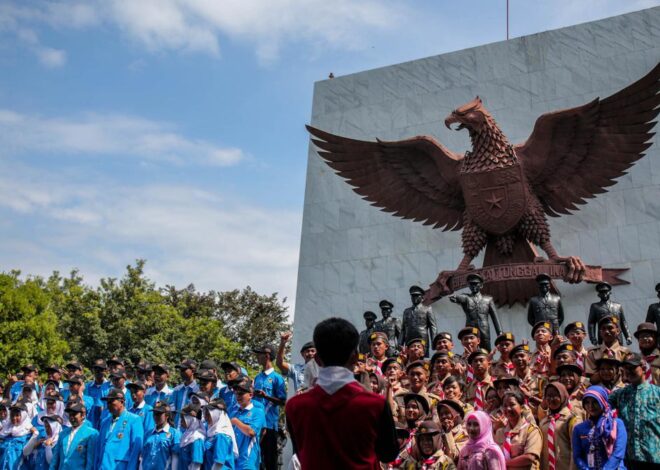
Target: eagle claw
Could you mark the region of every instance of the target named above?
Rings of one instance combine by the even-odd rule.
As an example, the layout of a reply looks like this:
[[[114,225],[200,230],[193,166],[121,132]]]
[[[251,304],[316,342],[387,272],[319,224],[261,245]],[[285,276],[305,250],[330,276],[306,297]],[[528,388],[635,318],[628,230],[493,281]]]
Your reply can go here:
[[[553,258],[553,261],[561,262],[567,265],[568,271],[565,277],[564,276],[564,281],[570,283],[581,283],[586,273],[586,266],[580,258],[575,256],[570,256],[568,257],[557,257]]]

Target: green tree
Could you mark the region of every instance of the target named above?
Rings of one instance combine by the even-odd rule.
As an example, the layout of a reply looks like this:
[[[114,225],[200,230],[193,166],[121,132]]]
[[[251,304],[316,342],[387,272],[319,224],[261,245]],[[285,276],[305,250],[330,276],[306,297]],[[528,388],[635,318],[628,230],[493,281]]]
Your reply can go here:
[[[21,366],[30,363],[37,365],[41,370],[49,364],[62,362],[65,354],[69,351],[67,343],[61,336],[57,328],[57,317],[51,308],[49,296],[42,279],[37,277],[22,280],[18,271],[0,274],[0,370],[11,373],[18,371]]]

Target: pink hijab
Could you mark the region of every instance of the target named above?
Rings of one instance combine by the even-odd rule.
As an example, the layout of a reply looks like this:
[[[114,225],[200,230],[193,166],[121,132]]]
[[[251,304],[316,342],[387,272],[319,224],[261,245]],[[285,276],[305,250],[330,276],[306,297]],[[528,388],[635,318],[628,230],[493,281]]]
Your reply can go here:
[[[484,468],[491,468],[484,466],[483,460],[486,459],[491,461],[497,459],[500,469],[506,469],[506,462],[502,451],[493,438],[491,417],[483,411],[475,411],[468,414],[464,422],[467,424],[471,420],[476,420],[479,424],[480,430],[480,434],[477,439],[470,438],[467,443],[460,452],[459,468],[467,470],[480,470]],[[489,451],[486,457],[485,451]]]

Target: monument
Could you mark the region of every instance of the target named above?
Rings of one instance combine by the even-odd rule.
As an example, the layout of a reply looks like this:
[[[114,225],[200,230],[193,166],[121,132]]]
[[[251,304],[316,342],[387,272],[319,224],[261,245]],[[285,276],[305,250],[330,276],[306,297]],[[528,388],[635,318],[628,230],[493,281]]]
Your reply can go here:
[[[648,148],[657,78],[636,83],[660,62],[659,32],[653,26],[660,18],[659,7],[607,19],[316,83],[311,125],[320,144],[310,146],[295,321],[299,341],[304,341],[319,318],[339,314],[355,321],[362,311],[385,297],[401,305],[409,284],[430,285],[427,301],[439,300],[433,305],[439,329],[457,332],[464,323],[464,314],[447,300],[452,291],[466,286],[467,274],[475,271],[485,279],[484,292],[509,306],[498,310],[503,327],[521,338],[530,337],[522,307],[512,303],[524,302],[537,292],[535,277],[543,272],[558,280],[619,283],[618,298],[630,307],[632,323],[643,321],[638,311],[646,310],[660,271],[660,168],[657,146]],[[373,150],[360,153],[371,158],[376,150],[399,174],[399,179],[386,179],[388,195],[372,195],[368,177],[385,169],[378,161],[363,162],[330,161],[341,174],[363,168],[362,173],[347,177],[369,199],[399,215],[447,229],[463,228],[463,242],[454,234],[395,218],[374,208],[353,193],[343,179],[335,175],[317,155],[317,150],[336,154],[349,151],[333,138],[339,137]],[[586,321],[592,288],[584,283],[560,284],[567,319]],[[469,129],[470,143],[442,127],[444,123]],[[528,285],[508,292],[497,287],[502,279]],[[604,131],[611,126],[638,126],[637,132]],[[573,214],[546,220],[559,214],[570,213],[595,194],[601,194]],[[532,244],[540,246],[549,259],[539,260]],[[646,94],[646,98],[632,103],[625,96]],[[419,194],[409,195],[400,186],[416,188]],[[404,145],[407,158],[395,157]],[[599,167],[598,156],[611,164]],[[512,263],[510,256],[520,256],[520,263]],[[438,276],[438,272],[456,267],[454,271]],[[454,109],[446,120],[440,113]],[[481,136],[484,129],[494,140]],[[436,204],[422,204],[425,197]]]

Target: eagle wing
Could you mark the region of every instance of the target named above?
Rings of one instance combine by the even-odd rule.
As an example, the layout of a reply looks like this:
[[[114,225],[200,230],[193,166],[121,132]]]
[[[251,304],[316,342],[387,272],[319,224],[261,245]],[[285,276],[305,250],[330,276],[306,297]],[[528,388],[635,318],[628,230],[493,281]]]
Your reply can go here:
[[[462,155],[454,154],[429,136],[420,136],[405,140],[390,142],[381,141],[371,142],[351,139],[331,134],[310,126],[306,126],[313,137],[312,142],[321,150],[317,152],[337,174],[347,180],[357,193],[373,205],[404,219],[411,219],[445,230],[459,230],[462,226],[465,206],[458,177]]]
[[[644,77],[613,95],[602,100],[598,98],[589,103],[574,108],[543,114],[536,121],[533,132],[526,142],[515,147],[515,151],[522,161],[527,179],[533,191],[538,197],[548,215],[568,214],[570,210],[577,210],[576,204],[585,204],[587,199],[604,192],[639,159],[650,145],[649,141],[654,134],[650,132],[656,123],[654,119],[660,111],[660,63]]]

